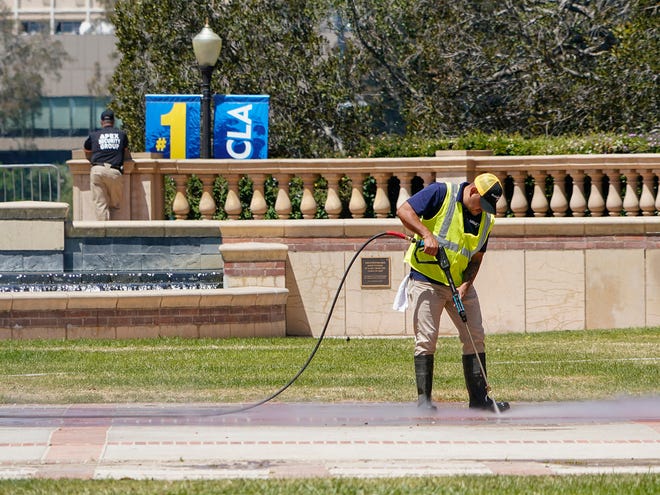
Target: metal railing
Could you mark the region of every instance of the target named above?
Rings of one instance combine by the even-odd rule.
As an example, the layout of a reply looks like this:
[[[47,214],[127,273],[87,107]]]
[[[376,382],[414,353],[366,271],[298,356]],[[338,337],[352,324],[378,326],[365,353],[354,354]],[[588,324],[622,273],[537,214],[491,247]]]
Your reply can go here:
[[[9,164],[0,166],[0,202],[17,201],[60,201],[61,174],[59,168],[53,164]]]

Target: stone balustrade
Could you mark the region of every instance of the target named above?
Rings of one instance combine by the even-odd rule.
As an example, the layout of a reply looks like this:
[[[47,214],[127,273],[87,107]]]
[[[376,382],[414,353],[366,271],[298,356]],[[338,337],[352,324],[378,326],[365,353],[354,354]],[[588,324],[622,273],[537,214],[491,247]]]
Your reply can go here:
[[[497,207],[498,217],[510,212],[516,217],[534,216],[539,217],[549,216],[560,217],[571,216],[575,217],[592,216],[652,216],[660,209],[660,196],[658,192],[658,177],[660,173],[660,154],[640,154],[636,155],[574,155],[507,157],[490,157],[487,162],[477,168],[477,172],[492,171],[511,186],[508,198],[502,198]],[[531,195],[526,193],[526,186],[532,189]],[[552,189],[548,195],[544,186],[548,186]]]
[[[424,185],[437,180],[470,180],[479,173],[492,172],[500,178],[505,186],[505,194],[498,203],[497,215],[518,217],[651,216],[660,211],[658,180],[660,173],[660,154],[562,155],[527,156],[492,156],[486,151],[439,152],[435,157],[403,158],[351,159],[188,160],[163,159],[151,154],[134,154],[134,161],[125,165],[125,204],[113,214],[112,220],[158,220],[164,218],[166,198],[164,180],[168,176],[177,187],[170,207],[176,219],[187,219],[193,199],[187,194],[189,180],[195,175],[202,183],[201,195],[197,198],[201,219],[214,219],[220,206],[229,219],[240,219],[243,208],[240,198],[239,183],[243,177],[249,177],[254,185],[249,208],[254,219],[263,219],[271,205],[280,219],[290,218],[292,202],[289,186],[295,177],[301,182],[300,212],[303,219],[315,219],[320,206],[331,220],[342,217],[364,218],[369,210],[375,218],[391,218],[397,206]],[[73,176],[73,220],[93,220],[93,208],[89,186],[89,164],[77,149],[68,163]],[[227,181],[227,194],[223,205],[216,204],[213,192],[214,183],[219,175]],[[321,176],[327,183],[324,204],[318,206],[315,196],[315,184]],[[277,187],[273,206],[266,202],[266,180],[272,178]],[[362,184],[371,176],[376,187],[373,195],[365,195]],[[350,194],[345,194],[344,187],[350,187]]]

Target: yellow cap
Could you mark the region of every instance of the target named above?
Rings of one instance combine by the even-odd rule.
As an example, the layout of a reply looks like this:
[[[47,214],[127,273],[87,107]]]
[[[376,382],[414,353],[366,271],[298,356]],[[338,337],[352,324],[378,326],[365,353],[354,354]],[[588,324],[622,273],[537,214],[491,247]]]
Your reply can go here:
[[[493,173],[484,173],[477,176],[474,182],[481,197],[481,204],[482,210],[486,211],[492,214],[496,214],[496,205],[503,192],[502,186],[498,178]]]

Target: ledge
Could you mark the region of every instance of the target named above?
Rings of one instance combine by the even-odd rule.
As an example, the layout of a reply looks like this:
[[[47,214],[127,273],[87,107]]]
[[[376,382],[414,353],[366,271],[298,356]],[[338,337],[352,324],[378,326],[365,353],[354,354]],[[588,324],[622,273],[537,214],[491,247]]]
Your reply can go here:
[[[91,293],[78,291],[64,292],[0,292],[0,311],[29,311],[87,309],[111,309],[147,307],[152,308],[177,307],[189,307],[189,308],[245,305],[254,306],[284,305],[289,293],[288,289],[268,287],[238,287],[238,288],[143,291],[108,291]]]
[[[121,221],[75,221],[66,225],[66,237],[220,237],[222,242],[244,240],[300,238],[353,238],[368,237],[386,230],[404,230],[401,222],[395,218],[383,219],[289,220],[245,220]],[[492,232],[492,237],[555,236],[559,237],[605,235],[660,235],[660,216],[624,217],[497,218]]]
[[[220,237],[220,228],[223,222],[215,220],[178,220],[174,221],[164,220],[142,220],[130,221],[76,221],[66,224],[66,235],[71,238],[82,237],[182,237]]]
[[[570,217],[566,218],[497,218],[492,233],[492,238],[503,237],[551,236],[558,237],[615,235],[652,235],[660,233],[660,217],[595,217],[583,218]]]
[[[244,262],[267,261],[286,261],[288,250],[287,244],[272,243],[246,242],[244,243],[235,243],[223,244],[218,248],[225,262]]]
[[[0,203],[0,220],[24,220],[28,221],[39,220],[65,221],[70,206],[67,203],[61,202],[29,201],[16,201],[14,202],[4,202]]]

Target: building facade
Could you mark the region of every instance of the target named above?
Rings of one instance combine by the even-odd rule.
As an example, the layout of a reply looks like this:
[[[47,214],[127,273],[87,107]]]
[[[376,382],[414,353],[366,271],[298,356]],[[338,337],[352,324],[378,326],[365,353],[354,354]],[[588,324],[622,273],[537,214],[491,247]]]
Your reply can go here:
[[[0,0],[0,4],[8,10],[13,18],[15,31],[18,36],[28,36],[38,33],[46,34],[51,40],[60,42],[68,55],[60,71],[60,79],[53,78],[45,82],[41,109],[30,116],[26,129],[7,130],[0,138],[0,163],[25,163],[62,162],[71,157],[70,149],[81,148],[83,140],[90,130],[97,127],[100,113],[110,100],[106,87],[117,63],[113,55],[116,42],[113,26],[108,22],[105,2],[97,0]]]
[[[94,25],[104,23],[106,16],[106,9],[101,1],[95,0],[3,0],[2,3],[11,10],[20,32],[30,33],[37,32],[47,32],[51,34],[87,34],[94,29]]]

